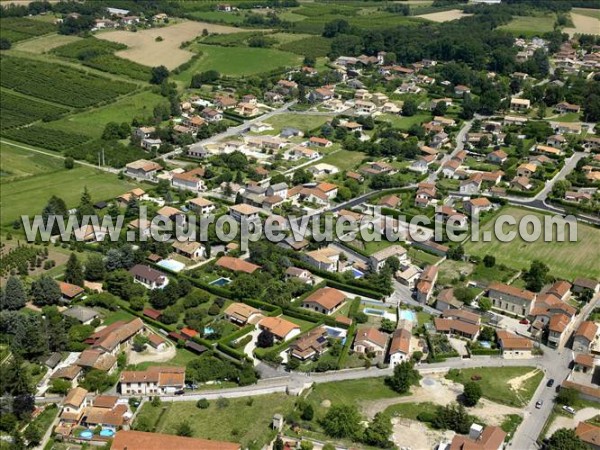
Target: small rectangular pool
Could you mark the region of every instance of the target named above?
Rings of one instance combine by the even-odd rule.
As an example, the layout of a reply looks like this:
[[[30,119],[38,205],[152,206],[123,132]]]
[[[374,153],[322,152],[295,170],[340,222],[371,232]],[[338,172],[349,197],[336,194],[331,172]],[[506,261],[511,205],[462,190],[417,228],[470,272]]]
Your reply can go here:
[[[221,287],[228,285],[231,281],[231,279],[223,277],[221,277],[209,283],[211,285],[213,285]]]
[[[185,264],[182,263],[178,261],[171,259],[164,259],[157,263],[157,265],[171,271],[176,273],[180,272],[185,268]]]

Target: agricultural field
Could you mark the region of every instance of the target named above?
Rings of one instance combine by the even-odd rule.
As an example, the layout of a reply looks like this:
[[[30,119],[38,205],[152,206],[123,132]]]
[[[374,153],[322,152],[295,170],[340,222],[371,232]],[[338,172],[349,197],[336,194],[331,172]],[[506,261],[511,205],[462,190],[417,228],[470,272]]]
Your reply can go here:
[[[194,61],[191,68],[172,77],[176,81],[184,82],[188,86],[193,74],[209,70],[216,70],[223,75],[236,77],[252,75],[267,72],[275,69],[299,65],[302,60],[302,56],[274,49],[237,47],[222,47],[200,44],[194,44],[191,49],[200,54],[199,58]]]
[[[331,39],[320,36],[310,36],[295,40],[282,43],[277,47],[281,50],[298,54],[304,56],[315,57],[324,57],[331,51]]]
[[[89,137],[80,133],[63,131],[52,128],[48,125],[32,125],[32,126],[20,128],[15,128],[3,131],[3,135],[11,139],[31,145],[36,146],[55,151],[63,151],[80,145],[90,140]]]
[[[465,249],[468,254],[484,257],[488,253],[496,256],[497,263],[502,263],[514,269],[529,267],[532,260],[539,259],[548,265],[553,276],[569,279],[580,277],[600,278],[600,265],[589,263],[597,259],[597,250],[600,246],[600,230],[578,222],[577,227],[577,242],[557,242],[553,239],[549,242],[544,242],[543,237],[534,242],[529,243],[517,238],[510,242],[500,242],[494,235],[491,242],[465,242]],[[543,223],[544,217],[551,217],[530,210],[514,207],[507,207],[500,210],[501,214],[513,216],[517,223],[526,215],[532,215],[538,217]],[[481,226],[481,233],[488,231],[493,233],[495,218]],[[510,227],[510,231],[516,231],[517,227]],[[509,230],[505,226],[505,231]]]
[[[589,13],[585,14],[581,14],[572,12],[570,16],[573,23],[573,27],[565,28],[562,30],[572,36],[575,34],[600,34],[600,17],[590,15]]]
[[[600,10],[596,9],[580,8],[574,8],[571,10],[571,14],[576,14],[595,18],[599,20],[600,20]]]
[[[169,69],[173,69],[188,61],[192,57],[193,53],[180,47],[183,42],[191,41],[200,35],[205,28],[211,33],[225,34],[230,33],[238,33],[242,29],[199,22],[185,21],[168,27],[148,29],[136,32],[122,31],[111,31],[100,33],[96,36],[101,39],[126,45],[128,49],[117,52],[117,56],[124,58],[142,65],[151,67],[160,65],[164,65]],[[157,40],[160,36],[161,40]]]
[[[416,17],[436,22],[446,22],[451,21],[458,20],[465,17],[469,17],[473,14],[465,14],[462,10],[456,9],[452,9],[454,10],[444,11],[438,12],[420,15]]]
[[[0,19],[0,27],[2,30],[2,37],[14,43],[20,41],[47,34],[57,31],[54,24],[33,20],[26,18],[7,17]]]
[[[212,400],[208,409],[199,409],[194,402],[176,402],[166,405],[166,412],[158,422],[156,432],[160,433],[175,434],[178,425],[184,422],[189,423],[193,430],[193,437],[242,443],[244,447],[253,442],[257,443],[259,449],[267,443],[272,432],[270,427],[273,415],[277,413],[285,415],[293,409],[295,398],[284,394],[273,394],[247,398],[220,400]],[[157,418],[159,417],[152,409],[158,409],[146,403],[139,414]]]
[[[114,55],[115,52],[128,49],[126,45],[97,39],[93,37],[82,39],[56,48],[52,52],[59,56],[79,61],[82,64],[99,70],[118,75],[123,75],[141,81],[149,81],[151,76],[151,71],[149,67],[142,65]]]
[[[62,118],[49,124],[54,129],[72,133],[83,134],[96,138],[100,138],[103,132],[105,125],[109,122],[115,122],[120,123],[125,122],[130,123],[133,118],[144,118],[152,116],[154,107],[165,102],[165,98],[157,94],[147,90],[120,99],[115,102],[105,106]]]
[[[377,117],[377,120],[386,121],[390,123],[394,128],[398,128],[404,130],[408,130],[412,125],[416,124],[420,124],[428,121],[432,119],[431,114],[423,113],[419,113],[412,116],[403,116],[396,114],[383,114]]]
[[[35,214],[41,211],[52,194],[61,197],[66,203],[69,208],[75,207],[79,202],[83,188],[87,186],[94,202],[112,198],[130,190],[136,186],[132,183],[117,179],[115,175],[87,167],[78,166],[70,170],[56,167],[55,171],[44,173],[36,169],[29,177],[5,183],[2,177],[0,197],[1,215],[0,225],[7,225],[22,215]],[[22,162],[13,157],[9,160],[9,164],[5,166],[5,159],[2,160],[2,166],[9,174],[22,168]],[[36,158],[35,153],[18,148],[18,151],[24,154],[30,154],[32,158]],[[2,144],[3,154],[6,144]],[[15,165],[10,164],[11,159]]]
[[[121,82],[116,83],[106,78],[83,72],[74,68],[51,63],[4,55],[0,59],[0,66],[1,70],[0,81],[0,86],[28,95],[63,105],[81,108],[112,100],[121,95],[127,94],[135,89],[135,84]],[[29,75],[23,78],[24,73]]]
[[[499,28],[513,33],[520,36],[520,35],[532,37],[540,35],[544,33],[553,31],[556,18],[552,13],[552,15],[538,16],[519,16],[515,17],[507,24]]]
[[[68,35],[54,34],[43,36],[43,38],[33,39],[17,43],[14,47],[16,50],[36,54],[43,54],[48,52],[55,48],[79,41],[81,38],[76,36]]]
[[[0,100],[0,130],[3,130],[28,124],[39,120],[50,121],[58,118],[69,110],[59,106],[30,99],[6,91],[1,91]]]

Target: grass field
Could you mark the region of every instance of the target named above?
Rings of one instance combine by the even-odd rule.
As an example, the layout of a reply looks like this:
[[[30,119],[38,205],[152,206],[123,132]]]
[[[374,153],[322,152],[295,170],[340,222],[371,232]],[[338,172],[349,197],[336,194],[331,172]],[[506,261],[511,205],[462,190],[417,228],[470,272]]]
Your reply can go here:
[[[482,386],[483,397],[498,403],[518,407],[526,405],[532,397],[543,377],[543,372],[538,370],[535,374],[525,380],[520,384],[519,389],[513,389],[508,382],[537,370],[532,367],[483,367],[479,368],[461,369],[458,376],[454,377],[450,375],[447,377],[462,384],[469,382],[474,375],[482,378],[476,382]]]
[[[75,207],[78,203],[85,186],[87,186],[94,202],[112,198],[134,188],[134,184],[119,179],[114,175],[87,167],[77,166],[73,170],[60,169],[47,173],[38,173],[33,176],[7,183],[2,182],[0,196],[1,217],[0,224],[5,225],[10,223],[22,215],[29,215],[40,214],[48,199],[53,195],[60,197],[64,200],[69,208]],[[3,158],[3,171],[22,170],[22,160],[13,156],[12,161],[17,165],[13,167],[9,164],[5,167]],[[32,155],[36,153],[25,150],[17,149],[19,153]],[[7,146],[3,144],[2,154]]]
[[[186,349],[182,348],[177,348],[175,357],[167,361],[159,362],[154,362],[150,361],[144,362],[134,365],[129,365],[127,370],[145,370],[149,367],[154,366],[174,366],[185,367],[190,361],[199,357],[198,355]],[[213,385],[212,388],[216,388]]]
[[[175,402],[167,406],[167,410],[155,431],[159,433],[175,434],[178,425],[184,422],[189,423],[193,430],[193,437],[241,443],[245,449],[252,441],[257,443],[257,449],[267,444],[272,434],[270,425],[274,414],[279,413],[285,416],[293,407],[296,398],[283,394],[273,394],[248,398],[230,399],[226,407],[219,407],[216,401],[211,401],[208,409],[197,409],[195,402]],[[145,404],[140,413],[156,420],[159,408],[154,408],[149,404]]]
[[[64,170],[64,164],[62,159],[32,152],[27,152],[0,142],[0,183],[5,183],[11,181],[15,181],[16,179],[41,174]]]
[[[391,398],[400,396],[385,384],[384,377],[380,378],[369,378],[317,384],[310,393],[306,399],[310,401],[317,407],[325,400],[329,400],[332,405],[340,404],[355,405],[359,406],[361,402],[370,401],[374,401]]]
[[[109,122],[115,122],[120,123],[124,122],[131,123],[131,120],[136,117],[141,118],[151,117],[155,106],[165,102],[164,97],[149,91],[144,91],[139,93],[126,97],[108,105],[81,113],[66,117],[48,124],[53,128],[69,132],[80,133],[88,135],[95,138],[100,138],[103,132],[105,125]]]
[[[303,57],[290,53],[274,49],[235,47],[223,47],[200,44],[196,44],[189,48],[201,54],[198,60],[194,61],[191,68],[179,74],[173,76],[174,80],[184,82],[187,87],[193,74],[209,70],[216,70],[223,75],[237,77],[257,74],[270,71],[277,68],[300,65]]]
[[[534,242],[529,243],[517,238],[510,242],[501,242],[492,236],[492,242],[466,242],[465,247],[467,254],[476,255],[482,257],[489,253],[496,256],[497,263],[503,263],[514,269],[528,268],[532,260],[539,259],[549,266],[553,276],[571,279],[580,276],[585,276],[593,278],[600,278],[600,264],[592,262],[597,260],[597,250],[600,246],[600,230],[578,222],[577,227],[577,242],[544,242],[543,237]],[[532,215],[538,217],[543,223],[544,217],[550,217],[537,212],[515,207],[507,207],[502,209],[500,214],[513,216],[517,223],[526,215]],[[493,235],[495,220],[494,218],[481,227],[481,232],[491,231]],[[518,227],[510,227],[510,231],[516,231]],[[505,227],[505,231],[509,231],[509,228]]]
[[[283,114],[275,115],[266,121],[273,127],[275,132],[279,133],[283,127],[292,127],[300,129],[306,133],[319,128],[324,124],[332,119],[334,116],[316,115],[292,114]]]
[[[429,114],[418,113],[413,116],[408,117],[395,114],[383,114],[377,117],[377,120],[381,120],[390,122],[394,128],[398,128],[404,130],[408,130],[412,125],[416,124],[420,124],[428,121],[432,119],[432,116]]]
[[[345,150],[339,150],[329,154],[325,156],[320,160],[316,163],[324,163],[333,165],[337,167],[342,171],[349,170],[354,168],[364,160],[366,155],[364,153]]]
[[[518,35],[533,36],[538,36],[547,32],[553,31],[555,20],[555,15],[547,15],[545,16],[520,16],[514,17],[512,21],[507,24],[500,27],[500,29],[511,32]]]

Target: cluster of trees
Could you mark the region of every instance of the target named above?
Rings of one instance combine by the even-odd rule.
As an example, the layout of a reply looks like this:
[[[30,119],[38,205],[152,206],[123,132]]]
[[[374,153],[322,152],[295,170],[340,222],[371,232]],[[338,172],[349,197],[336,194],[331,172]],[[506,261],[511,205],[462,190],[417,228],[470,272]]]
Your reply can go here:
[[[414,367],[414,363],[411,361],[404,361],[394,367],[394,371],[392,376],[386,378],[386,383],[395,391],[401,394],[405,394],[409,391],[411,386],[418,384],[421,377],[418,371]]]
[[[390,416],[381,412],[376,414],[373,419],[365,429],[361,423],[362,418],[358,410],[355,406],[345,405],[335,405],[330,408],[325,416],[321,419],[320,423],[327,435],[334,438],[344,438],[382,448],[392,448],[393,444],[389,439],[393,430]]]
[[[199,358],[194,359],[187,364],[186,369],[186,380],[189,382],[201,383],[214,380],[219,381],[233,381],[242,386],[253,384],[257,381],[258,375],[251,364],[247,364],[237,365],[232,362],[221,359],[211,354],[206,354]]]

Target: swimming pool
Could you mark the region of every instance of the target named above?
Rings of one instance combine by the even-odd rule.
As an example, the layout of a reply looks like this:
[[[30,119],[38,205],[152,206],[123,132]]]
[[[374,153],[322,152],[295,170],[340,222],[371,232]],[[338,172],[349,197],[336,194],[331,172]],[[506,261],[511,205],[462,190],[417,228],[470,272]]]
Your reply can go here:
[[[347,331],[343,329],[334,327],[324,326],[325,330],[330,337],[337,339],[341,339],[342,345],[345,344],[347,336]]]
[[[91,439],[93,436],[93,432],[89,430],[84,430],[79,433],[79,437],[83,439]]]
[[[100,431],[99,435],[103,437],[110,437],[114,436],[115,432],[113,429],[107,428],[105,428]]]
[[[364,276],[364,272],[361,271],[355,268],[351,268],[354,278],[360,278]]]
[[[203,331],[204,335],[210,335],[214,333],[214,329],[210,327],[205,327]]]
[[[479,342],[481,346],[482,347],[487,349],[491,349],[492,347],[492,346],[491,342],[487,341],[481,341]]]
[[[214,285],[222,287],[223,286],[225,286],[231,282],[231,281],[229,278],[221,277],[209,283],[210,285]]]
[[[400,310],[399,312],[399,316],[400,320],[408,320],[413,322],[417,322],[417,317],[416,313],[410,310]]]
[[[164,259],[157,263],[157,265],[171,271],[176,273],[180,272],[185,268],[185,264],[182,263],[178,261],[171,259]]]
[[[364,307],[363,312],[368,315],[381,317],[390,320],[394,322],[396,321],[396,315],[383,310],[372,308],[365,308]]]

